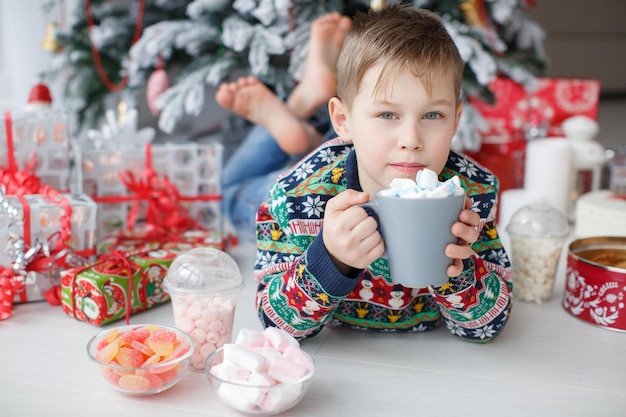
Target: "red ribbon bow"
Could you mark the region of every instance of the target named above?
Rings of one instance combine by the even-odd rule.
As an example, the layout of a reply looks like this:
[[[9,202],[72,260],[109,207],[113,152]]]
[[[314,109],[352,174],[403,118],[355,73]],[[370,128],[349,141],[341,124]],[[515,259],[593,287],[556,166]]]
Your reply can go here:
[[[25,272],[0,266],[0,320],[10,318],[15,294],[25,289],[23,281],[17,278],[29,271],[45,273],[53,270],[65,264],[66,258],[70,251],[68,244],[71,238],[71,205],[67,199],[61,197],[60,193],[48,185],[42,185],[40,179],[35,174],[35,166],[36,162],[34,158],[28,163],[24,170],[18,171],[14,150],[12,118],[10,112],[5,112],[5,127],[7,146],[7,157],[8,165],[6,169],[0,167],[0,175],[1,183],[4,187],[6,195],[16,195],[22,204],[24,215],[24,234],[25,252],[32,249],[30,239],[30,208],[24,197],[28,194],[41,194],[47,199],[60,204],[64,214],[60,219],[60,231],[50,236],[47,241],[53,249],[49,253],[45,253],[41,248],[37,248],[37,253],[27,266]],[[49,301],[56,302],[54,298],[47,297]]]
[[[135,202],[128,216],[128,229],[132,231],[140,214],[142,201],[147,202],[147,208],[145,221],[149,228],[175,233],[179,233],[189,229],[203,229],[198,223],[191,219],[187,209],[180,204],[181,198],[176,186],[170,182],[167,176],[159,177],[152,167],[151,147],[148,143],[146,147],[146,166],[141,176],[137,178],[129,169],[121,173],[121,180],[128,190],[135,194]]]

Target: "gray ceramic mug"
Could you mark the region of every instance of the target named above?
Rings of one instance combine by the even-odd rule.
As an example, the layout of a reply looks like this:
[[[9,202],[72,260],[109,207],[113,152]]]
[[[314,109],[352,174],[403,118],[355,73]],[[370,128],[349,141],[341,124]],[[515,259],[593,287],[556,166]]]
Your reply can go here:
[[[452,263],[452,259],[445,255],[445,247],[450,243],[456,243],[457,239],[451,232],[452,225],[458,221],[460,213],[464,207],[466,195],[438,198],[403,198],[387,196],[378,192],[374,200],[360,206],[371,208],[377,215],[385,244],[392,282],[413,288],[422,288],[430,285],[440,286],[448,282],[447,269]]]

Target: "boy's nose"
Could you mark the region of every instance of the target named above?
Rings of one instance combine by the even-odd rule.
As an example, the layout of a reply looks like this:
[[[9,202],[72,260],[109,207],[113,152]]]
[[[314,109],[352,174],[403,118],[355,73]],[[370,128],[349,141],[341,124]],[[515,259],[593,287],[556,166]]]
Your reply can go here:
[[[400,136],[399,140],[399,144],[402,148],[415,149],[421,149],[423,145],[423,142],[416,122],[407,122]]]

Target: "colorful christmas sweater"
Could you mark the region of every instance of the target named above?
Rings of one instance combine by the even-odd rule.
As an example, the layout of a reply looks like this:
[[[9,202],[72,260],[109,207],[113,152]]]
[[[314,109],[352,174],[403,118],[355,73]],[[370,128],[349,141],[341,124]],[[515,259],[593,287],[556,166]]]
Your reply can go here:
[[[325,204],[329,199],[348,188],[362,191],[358,181],[356,156],[351,144],[335,139],[324,144],[278,178],[257,215],[257,254],[253,273],[258,286],[256,301],[260,318],[265,326],[278,326],[300,339],[316,335],[326,324],[372,330],[421,332],[433,328],[443,321],[451,333],[465,340],[487,342],[499,334],[507,321],[511,307],[512,289],[510,262],[495,228],[495,210],[498,182],[491,172],[461,154],[451,151],[445,167],[440,175],[440,181],[458,175],[473,204],[472,209],[481,216],[480,237],[472,247],[476,255],[464,261],[464,272],[441,286],[415,289],[391,283],[387,259],[379,258],[356,276],[345,276],[337,270],[325,248],[322,232]]]

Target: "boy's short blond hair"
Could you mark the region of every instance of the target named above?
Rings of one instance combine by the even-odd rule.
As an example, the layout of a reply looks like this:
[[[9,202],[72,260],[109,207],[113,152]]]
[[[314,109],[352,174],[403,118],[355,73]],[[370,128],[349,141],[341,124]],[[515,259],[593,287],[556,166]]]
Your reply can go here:
[[[392,5],[379,10],[357,13],[354,18],[351,29],[344,42],[337,64],[337,96],[350,107],[356,94],[366,71],[374,65],[383,64],[383,70],[377,83],[377,90],[388,81],[393,80],[400,70],[408,69],[417,77],[421,78],[429,92],[433,74],[447,75],[452,77],[457,99],[460,95],[464,63],[453,40],[447,31],[440,17],[431,11],[410,6]]]

